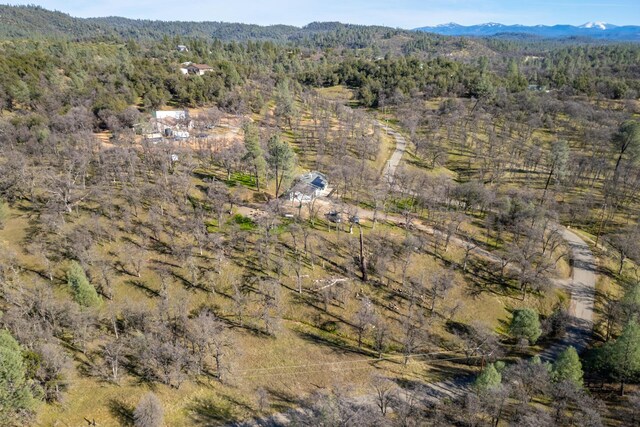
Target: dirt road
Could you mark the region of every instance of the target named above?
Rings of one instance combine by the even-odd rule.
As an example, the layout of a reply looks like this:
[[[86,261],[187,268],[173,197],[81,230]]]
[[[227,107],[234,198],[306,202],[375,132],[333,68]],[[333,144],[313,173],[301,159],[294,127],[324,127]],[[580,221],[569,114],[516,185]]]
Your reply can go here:
[[[579,353],[586,348],[593,329],[593,322],[596,276],[596,266],[594,257],[587,243],[580,237],[569,229],[562,227],[560,230],[563,238],[567,243],[571,251],[573,267],[572,277],[565,285],[569,291],[571,296],[569,311],[570,317],[570,323],[565,336],[542,353],[542,358],[552,362],[567,346],[574,346]]]
[[[407,142],[403,135],[389,127],[389,126],[379,121],[377,122],[387,134],[393,136],[396,142],[396,147],[390,158],[386,163],[383,175],[384,180],[390,185],[392,185],[395,177],[396,170],[406,150]]]

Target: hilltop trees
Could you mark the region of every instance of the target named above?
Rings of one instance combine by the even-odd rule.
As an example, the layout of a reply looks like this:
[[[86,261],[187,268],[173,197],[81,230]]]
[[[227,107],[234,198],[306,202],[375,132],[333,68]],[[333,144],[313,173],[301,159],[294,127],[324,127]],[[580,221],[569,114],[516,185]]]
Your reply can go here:
[[[562,245],[548,225],[566,221],[553,212],[556,197],[548,197],[537,207],[538,193],[519,186],[550,189],[553,183],[580,184],[579,198],[597,200],[609,166],[604,151],[581,150],[581,135],[601,142],[628,111],[609,111],[577,99],[568,80],[562,93],[522,92],[532,72],[556,81],[532,61],[487,59],[477,64],[443,56],[380,55],[368,47],[365,29],[346,29],[338,35],[322,34],[304,42],[305,48],[272,44],[189,41],[192,56],[173,52],[172,41],[121,44],[107,39],[99,43],[3,44],[0,48],[0,96],[5,107],[15,110],[0,118],[0,195],[15,206],[10,224],[25,228],[24,241],[7,243],[11,248],[29,247],[28,263],[20,253],[0,265],[2,322],[22,344],[29,361],[24,377],[41,385],[46,400],[57,400],[63,389],[67,351],[76,360],[82,387],[97,378],[128,384],[133,377],[154,386],[165,396],[188,381],[185,393],[236,373],[234,364],[264,356],[252,350],[249,358],[235,356],[249,345],[265,349],[264,369],[282,355],[282,340],[293,340],[287,358],[310,346],[362,346],[361,353],[404,354],[405,364],[415,356],[456,347],[451,340],[457,334],[468,363],[494,361],[506,346],[483,319],[468,321],[469,294],[484,304],[488,287],[501,286],[497,304],[505,304],[518,286],[535,307],[547,307],[556,294],[545,295],[544,304],[538,304]],[[525,407],[535,395],[549,396],[547,364],[517,363],[512,369],[490,364],[475,382],[483,397],[464,401],[465,420],[440,412],[446,401],[431,409],[421,402],[418,378],[406,401],[389,399],[390,381],[376,383],[383,416],[389,403],[399,424],[421,423],[433,415],[433,424],[476,425],[483,410],[493,423],[517,411],[509,423],[531,418],[517,410],[500,412],[515,399]],[[309,204],[310,224],[300,210],[298,219],[274,214],[280,203],[260,204],[267,187],[280,197],[296,164],[296,152],[303,166],[325,171],[345,204],[339,212],[363,216],[360,240],[314,226],[314,217],[329,206],[322,200]],[[197,139],[154,144],[134,136],[133,125],[147,126],[137,108],[154,108],[169,100],[177,106],[216,103],[227,112],[254,113],[244,126],[244,143],[207,137],[221,119],[217,109],[196,119]],[[412,137],[392,185],[381,178],[384,161],[394,142],[364,109],[352,109],[299,82],[321,86],[343,83],[366,105],[385,105],[382,118],[405,128]],[[334,423],[357,423],[360,405],[347,405],[342,394],[318,402],[318,412]],[[581,382],[580,363],[574,350],[560,356],[551,374],[568,397],[574,392],[564,384]],[[515,338],[535,343],[541,332],[537,312],[516,309],[508,332]],[[161,425],[159,399],[146,395],[135,410],[135,425]],[[211,63],[215,70],[204,76],[179,76],[176,65],[186,59]],[[363,279],[352,285],[315,286],[317,277],[352,277],[355,260]],[[632,152],[625,149],[619,174],[633,202],[634,165],[626,162]],[[628,294],[611,329],[635,315],[635,295]],[[309,45],[365,44],[354,56],[349,49],[319,49],[315,55]],[[68,263],[69,295],[55,291],[61,267]],[[633,257],[632,235],[618,247],[621,257]],[[112,130],[114,138],[97,140],[91,133]],[[612,357],[628,378],[632,377],[622,358]],[[560,140],[550,145],[536,140],[535,134]],[[574,211],[578,203],[569,196],[561,203]],[[568,160],[569,147],[560,137],[571,141],[576,162]],[[624,354],[624,335],[611,348]],[[371,220],[380,227],[364,238]],[[590,220],[589,203],[578,215]],[[423,40],[423,49],[442,49]],[[397,225],[399,215],[404,215],[404,230]],[[484,246],[498,249],[490,255]],[[457,97],[478,96],[479,101]],[[444,99],[439,110],[435,98]]]

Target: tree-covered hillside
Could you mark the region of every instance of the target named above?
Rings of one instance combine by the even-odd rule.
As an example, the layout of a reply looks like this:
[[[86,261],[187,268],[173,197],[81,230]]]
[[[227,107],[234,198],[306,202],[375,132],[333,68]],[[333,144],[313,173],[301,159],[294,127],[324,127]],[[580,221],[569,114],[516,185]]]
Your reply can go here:
[[[120,18],[78,19],[36,7],[2,7],[0,33],[0,425],[192,426],[237,424],[323,426],[631,426],[639,419],[640,383],[640,45],[554,42],[504,39],[474,40],[336,23],[313,23],[303,27],[137,21]]]

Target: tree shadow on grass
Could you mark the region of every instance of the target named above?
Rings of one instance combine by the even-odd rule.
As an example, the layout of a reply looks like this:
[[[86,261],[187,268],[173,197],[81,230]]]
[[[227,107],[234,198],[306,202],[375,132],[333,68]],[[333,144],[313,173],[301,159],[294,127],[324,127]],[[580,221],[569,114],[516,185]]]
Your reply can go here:
[[[147,296],[151,298],[160,296],[160,293],[156,290],[149,287],[145,282],[141,280],[132,279],[130,280],[126,280],[125,283],[137,288],[147,294]]]
[[[357,346],[349,344],[346,340],[336,335],[329,335],[331,334],[322,335],[304,331],[296,330],[295,332],[302,338],[310,342],[328,347],[341,354],[360,354],[366,356],[373,356],[373,354],[364,348],[358,348]]]
[[[223,424],[236,423],[240,420],[240,415],[232,408],[243,407],[251,411],[254,410],[245,404],[227,396],[223,396],[225,402],[221,404],[206,398],[196,398],[188,408],[193,422],[198,425],[219,425]]]
[[[108,404],[108,407],[111,414],[117,419],[121,426],[134,426],[134,408],[127,404],[119,400],[115,399],[111,399]]]
[[[296,395],[279,390],[276,390],[272,388],[267,388],[267,392],[268,392],[271,399],[270,407],[278,412],[284,412],[291,409],[292,407],[296,407],[302,404],[302,400]]]

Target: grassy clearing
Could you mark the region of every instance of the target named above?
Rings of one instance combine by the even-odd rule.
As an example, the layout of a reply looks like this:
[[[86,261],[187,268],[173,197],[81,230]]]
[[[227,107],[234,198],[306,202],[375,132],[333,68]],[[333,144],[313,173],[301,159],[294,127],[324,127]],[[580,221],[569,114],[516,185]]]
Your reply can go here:
[[[347,103],[355,98],[354,92],[350,89],[343,85],[334,86],[314,89],[321,97],[336,102]]]

